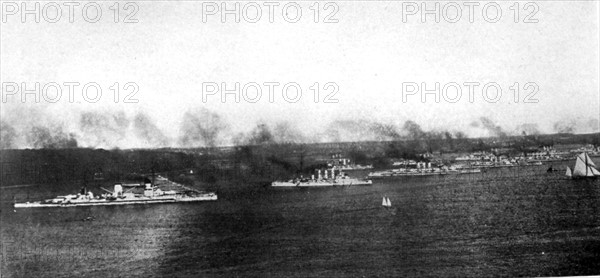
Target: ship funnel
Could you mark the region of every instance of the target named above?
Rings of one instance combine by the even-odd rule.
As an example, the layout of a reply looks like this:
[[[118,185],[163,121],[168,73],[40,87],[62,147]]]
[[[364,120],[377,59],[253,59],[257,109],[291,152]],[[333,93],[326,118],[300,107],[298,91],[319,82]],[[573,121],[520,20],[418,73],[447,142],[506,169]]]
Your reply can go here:
[[[327,168],[324,172],[324,178],[327,179],[328,179],[328,173]]]
[[[321,180],[322,178],[321,174],[321,170],[319,168],[318,173],[318,179]]]
[[[122,188],[121,184],[116,184],[115,183],[114,188],[113,196],[117,197],[117,196],[121,195],[123,191]]]

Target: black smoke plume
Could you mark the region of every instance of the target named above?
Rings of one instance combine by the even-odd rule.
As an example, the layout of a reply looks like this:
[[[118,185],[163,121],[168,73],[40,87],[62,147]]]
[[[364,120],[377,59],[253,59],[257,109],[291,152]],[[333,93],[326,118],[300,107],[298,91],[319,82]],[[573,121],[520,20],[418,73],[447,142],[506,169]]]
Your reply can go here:
[[[525,124],[518,125],[516,129],[515,130],[515,134],[520,135],[526,136],[533,135],[538,135],[540,134],[538,125],[536,124],[527,123]]]
[[[122,140],[125,138],[129,124],[129,120],[123,111],[112,114],[110,113],[88,112],[82,113],[80,117],[80,128],[87,144],[97,148],[99,146],[104,147],[110,147],[118,145],[117,142]]]
[[[404,123],[403,128],[407,135],[407,138],[411,140],[418,140],[423,138],[426,136],[426,132],[424,132],[420,126],[416,123],[413,121],[409,120]]]
[[[272,135],[277,143],[281,143],[285,144],[290,143],[294,144],[295,143],[308,143],[311,141],[309,138],[288,122],[281,122],[276,124],[273,130]]]
[[[179,138],[180,145],[184,147],[214,147],[222,144],[224,133],[224,131],[228,129],[228,126],[224,120],[218,114],[205,109],[201,109],[197,110],[186,112],[183,116],[181,128],[181,134]]]
[[[252,130],[246,135],[241,135],[242,137],[237,139],[238,143],[245,145],[258,145],[271,144],[276,143],[275,139],[271,130],[266,124],[259,124]]]
[[[133,123],[134,131],[137,137],[144,141],[144,145],[155,147],[163,147],[168,146],[169,142],[168,138],[162,132],[145,113],[138,113],[134,118]]]
[[[377,141],[396,140],[401,138],[400,132],[398,130],[394,125],[375,122],[367,120],[336,120],[327,126],[325,133],[328,141],[338,142],[347,141]]]
[[[29,131],[26,136],[28,144],[34,148],[56,149],[61,148],[75,148],[78,146],[77,141],[72,133],[67,134],[60,128],[51,128],[39,126],[34,126]]]
[[[555,123],[554,122],[553,128],[556,133],[564,133],[571,134],[575,132],[576,128],[576,121],[571,119],[572,120],[561,120]]]
[[[15,148],[15,145],[14,145],[16,137],[16,132],[14,128],[10,125],[4,121],[0,121],[0,149],[8,149]]]
[[[472,128],[473,127],[482,128],[489,132],[489,136],[494,137],[506,137],[507,133],[498,125],[488,118],[486,117],[480,117],[478,121],[475,121],[471,123]]]

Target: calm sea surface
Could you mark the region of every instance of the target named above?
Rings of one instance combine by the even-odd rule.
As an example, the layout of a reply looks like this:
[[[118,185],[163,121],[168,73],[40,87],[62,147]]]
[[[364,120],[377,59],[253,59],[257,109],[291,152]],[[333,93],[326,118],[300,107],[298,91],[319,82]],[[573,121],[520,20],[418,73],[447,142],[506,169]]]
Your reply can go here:
[[[221,189],[218,202],[77,208],[21,209],[14,211],[10,203],[11,196],[33,192],[41,199],[69,193],[76,189],[50,189],[42,187],[13,187],[2,189],[0,277],[211,277],[215,276],[300,277],[360,277],[364,276],[393,277],[443,276],[447,277],[535,276],[584,275],[600,274],[600,180],[576,181],[564,179],[563,172],[546,173],[547,165],[538,167],[495,169],[482,174],[436,177],[415,177],[390,180],[376,180],[372,186],[337,188],[283,188],[255,187],[233,190]],[[393,206],[390,210],[381,207],[382,196],[389,197]]]

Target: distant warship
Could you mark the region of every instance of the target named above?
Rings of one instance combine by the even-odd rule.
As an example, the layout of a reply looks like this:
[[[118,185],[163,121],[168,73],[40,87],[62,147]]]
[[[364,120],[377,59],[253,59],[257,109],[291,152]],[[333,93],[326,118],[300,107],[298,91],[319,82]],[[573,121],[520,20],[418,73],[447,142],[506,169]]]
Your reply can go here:
[[[122,184],[115,184],[113,191],[102,188],[108,193],[97,196],[83,188],[79,194],[73,194],[62,196],[58,196],[52,199],[48,199],[43,201],[19,203],[14,204],[15,208],[57,207],[92,206],[122,205],[139,204],[169,203],[182,202],[208,201],[217,200],[217,194],[210,192],[201,192],[190,190],[180,192],[172,190],[164,191],[150,183],[146,183],[142,194],[137,194],[130,192],[133,188],[124,192]]]
[[[317,170],[317,178],[313,174],[310,179],[306,179],[302,177],[294,179],[287,181],[276,181],[272,183],[272,187],[321,187],[334,186],[357,185],[372,185],[372,180],[363,180],[350,177],[344,174],[341,169],[336,176],[336,169],[334,166],[332,169],[324,171],[324,175],[321,175],[321,170]],[[332,173],[329,177],[329,170]]]

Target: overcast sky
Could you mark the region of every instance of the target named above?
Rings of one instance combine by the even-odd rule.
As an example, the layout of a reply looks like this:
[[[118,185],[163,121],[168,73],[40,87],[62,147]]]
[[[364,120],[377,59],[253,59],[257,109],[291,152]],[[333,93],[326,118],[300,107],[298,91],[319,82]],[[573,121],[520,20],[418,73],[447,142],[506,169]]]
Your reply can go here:
[[[68,129],[76,129],[80,111],[123,111],[132,115],[140,111],[146,112],[165,133],[178,134],[182,115],[187,111],[203,107],[222,115],[235,131],[248,131],[259,122],[273,124],[286,120],[307,132],[321,130],[335,120],[363,119],[398,125],[411,118],[425,129],[463,129],[477,136],[477,131],[469,131],[472,121],[485,116],[510,131],[522,124],[537,124],[541,132],[553,132],[553,126],[557,121],[573,120],[583,123],[578,132],[596,131],[600,115],[599,84],[599,9],[596,1],[568,1],[534,2],[538,9],[519,2],[519,22],[515,23],[514,2],[499,2],[503,14],[497,23],[489,23],[482,15],[483,1],[474,10],[473,23],[469,22],[468,7],[461,2],[462,14],[457,23],[448,23],[443,18],[437,24],[432,14],[422,24],[419,11],[403,20],[403,5],[398,2],[374,1],[336,2],[325,9],[323,1],[320,5],[319,22],[315,24],[314,2],[298,2],[302,9],[302,15],[297,23],[286,22],[281,10],[286,1],[274,8],[274,23],[269,22],[267,6],[259,2],[263,15],[257,23],[249,23],[242,17],[238,24],[230,14],[222,24],[219,13],[203,18],[202,1],[161,2],[135,2],[139,9],[133,17],[138,23],[122,22],[134,9],[125,10],[121,2],[119,22],[114,23],[113,2],[100,2],[102,16],[97,23],[86,22],[81,14],[83,3],[75,8],[74,23],[69,22],[67,6],[62,6],[63,15],[57,23],[35,22],[32,15],[23,24],[19,14],[7,15],[1,27],[1,82],[33,83],[96,82],[103,88],[103,96],[98,103],[89,103],[82,99],[81,87],[75,88],[75,103],[70,103],[63,86],[63,97],[56,103],[34,103],[32,96],[24,104],[18,95],[6,96],[8,103],[2,103],[1,118],[17,127],[23,116],[16,111],[38,110],[32,117],[40,121],[58,121]],[[234,102],[232,95],[222,104],[219,94],[208,96],[205,103],[202,97],[203,83],[207,82],[226,82],[231,89],[235,83],[294,82],[302,87],[302,98],[296,103],[287,103],[282,96],[281,86],[275,88],[274,101],[270,104],[266,85],[258,103]],[[442,86],[449,83],[480,82],[471,104],[467,87],[462,86],[462,98],[454,104],[442,99],[437,104],[431,94],[423,104],[419,94],[411,95],[403,102],[403,82],[426,83],[430,90],[437,81]],[[110,85],[134,82],[139,86],[138,103],[122,103],[128,90],[121,88],[120,103],[114,103]],[[502,95],[496,103],[487,102],[482,95],[482,86],[493,81],[502,88]],[[339,103],[323,103],[323,99],[334,87],[322,88],[326,82],[334,82],[340,89],[334,97]],[[538,84],[537,92],[530,100],[538,103],[524,103],[525,97],[534,87],[523,88],[527,82]],[[315,104],[310,86],[319,81],[321,89],[319,102]],[[511,85],[519,82],[520,92],[517,104]],[[323,23],[325,17],[337,8],[331,19],[338,23]],[[538,23],[525,23],[525,17],[534,11],[532,18]],[[445,16],[454,17],[454,8],[449,6]],[[48,16],[52,18],[54,7],[47,7]],[[288,17],[293,18],[294,8],[289,8]],[[488,13],[492,19],[495,15],[493,7]],[[247,9],[253,18],[253,6]],[[431,9],[435,2],[426,2]]]

